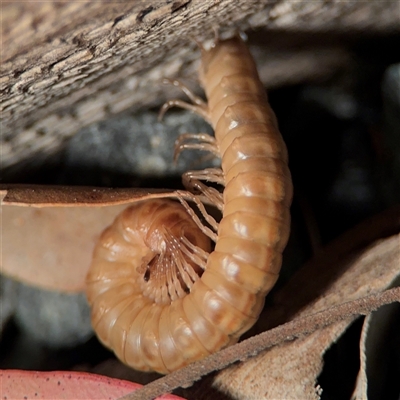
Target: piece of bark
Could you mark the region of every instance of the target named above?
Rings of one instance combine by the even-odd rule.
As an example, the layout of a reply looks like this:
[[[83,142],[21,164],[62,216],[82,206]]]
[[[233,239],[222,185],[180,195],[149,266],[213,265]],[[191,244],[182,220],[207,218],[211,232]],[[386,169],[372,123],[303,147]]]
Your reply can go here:
[[[357,31],[368,28],[370,32],[389,32],[398,29],[397,4],[387,1],[375,1],[371,3],[326,1],[321,0],[311,3],[294,3],[289,0],[282,0],[277,2],[248,0],[167,0],[150,2],[142,0],[131,3],[105,3],[101,2],[73,3],[48,2],[44,3],[14,2],[2,4],[2,61],[0,76],[3,139],[2,146],[2,168],[8,168],[25,159],[43,153],[47,156],[57,151],[64,139],[74,134],[79,128],[131,107],[146,107],[160,103],[165,98],[160,83],[162,77],[195,76],[195,62],[199,54],[191,38],[202,40],[212,37],[213,28],[217,27],[222,31],[239,29],[246,30],[268,26],[270,29],[310,31],[333,29],[345,31],[352,28]],[[333,64],[341,58],[329,56],[317,59],[313,66]],[[284,64],[298,66],[302,63],[289,61]],[[272,70],[279,71],[274,64]],[[264,73],[265,78],[273,74]],[[312,75],[316,68],[311,68]]]

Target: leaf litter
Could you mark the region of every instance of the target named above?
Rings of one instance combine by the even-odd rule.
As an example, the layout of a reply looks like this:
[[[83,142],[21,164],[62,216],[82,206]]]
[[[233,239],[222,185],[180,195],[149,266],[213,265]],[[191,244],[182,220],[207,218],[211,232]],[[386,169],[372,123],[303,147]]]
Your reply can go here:
[[[400,235],[393,235],[399,232],[400,222],[400,208],[396,207],[361,224],[330,244],[305,265],[273,299],[273,303],[264,309],[268,319],[265,332],[221,351],[205,359],[150,383],[132,395],[126,395],[123,399],[149,399],[179,387],[187,387],[208,373],[226,368],[214,378],[214,387],[236,399],[307,398],[319,400],[322,389],[315,384],[323,365],[323,355],[345,330],[358,314],[366,314],[384,304],[400,300],[400,288],[385,291],[399,274],[400,246]],[[72,233],[78,243],[89,242],[91,247],[96,236],[120,210],[128,204],[150,198],[165,197],[175,197],[172,190],[113,189],[41,187],[2,185],[0,189],[2,196],[2,206],[3,229],[3,240],[13,230],[36,232],[33,236],[43,239],[36,231],[41,225],[47,229],[50,241],[55,248],[72,249],[66,238]],[[83,290],[79,284],[86,273],[83,259],[77,264],[82,273],[75,283],[64,285],[65,277],[60,277],[50,284],[57,290]],[[40,262],[31,268],[30,277],[15,275],[18,279],[42,286],[49,285],[33,279],[34,275],[40,276],[40,268],[47,268]],[[61,227],[73,230],[63,234],[56,231]],[[14,237],[12,241],[20,248],[24,245]],[[10,273],[14,268],[6,270],[3,253],[3,272]],[[56,216],[50,214],[56,209],[60,214]],[[45,224],[40,213],[44,209]],[[23,215],[21,210],[26,210],[29,214]],[[238,359],[244,362],[234,364]],[[73,215],[72,210],[81,214]],[[102,227],[99,231],[96,222]]]

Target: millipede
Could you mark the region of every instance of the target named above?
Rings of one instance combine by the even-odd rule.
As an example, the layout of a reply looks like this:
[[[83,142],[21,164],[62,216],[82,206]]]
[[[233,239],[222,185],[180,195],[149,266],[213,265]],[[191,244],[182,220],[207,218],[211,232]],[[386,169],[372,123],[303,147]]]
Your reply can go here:
[[[170,100],[161,108],[161,116],[170,108],[176,106],[195,112],[207,120],[214,129],[214,136],[204,133],[187,133],[180,135],[175,145],[175,160],[182,150],[198,149],[210,152],[221,159],[221,168],[208,168],[198,171],[187,171],[181,177],[187,191],[177,191],[178,201],[158,199],[137,203],[124,210],[102,234],[94,250],[93,260],[86,279],[88,301],[92,309],[92,324],[100,341],[114,352],[121,361],[135,369],[166,374],[237,342],[242,334],[256,322],[263,307],[266,295],[277,281],[282,261],[282,253],[288,239],[290,228],[290,206],[292,198],[292,184],[288,164],[287,150],[257,71],[255,63],[244,41],[238,35],[226,40],[216,39],[208,50],[201,45],[201,63],[199,77],[207,99],[207,104],[177,80],[172,82],[190,98],[191,104],[180,100]],[[219,223],[207,210],[203,203],[210,203],[220,211],[222,216]],[[192,201],[204,218],[200,218],[187,201]]]

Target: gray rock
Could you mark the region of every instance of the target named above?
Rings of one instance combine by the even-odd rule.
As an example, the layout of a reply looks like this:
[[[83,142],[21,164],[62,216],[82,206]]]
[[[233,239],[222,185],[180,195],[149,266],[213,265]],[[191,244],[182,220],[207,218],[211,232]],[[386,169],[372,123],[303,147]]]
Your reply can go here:
[[[186,132],[195,133],[212,133],[211,127],[201,118],[187,111],[168,112],[161,123],[157,119],[158,113],[150,111],[136,114],[127,114],[94,124],[82,130],[70,140],[66,148],[65,163],[66,168],[78,168],[108,170],[114,173],[135,175],[139,177],[160,177],[177,176],[189,169],[200,169],[210,166],[218,166],[219,160],[207,153],[196,150],[183,151],[179,156],[177,164],[173,163],[174,145],[175,141],[179,135]]]
[[[15,319],[18,326],[23,330],[25,334],[31,336],[33,340],[47,347],[59,348],[64,347],[71,347],[84,342],[93,334],[90,321],[90,310],[84,293],[74,294],[68,294],[49,291],[21,284],[20,283],[18,291],[18,301],[15,311]]]
[[[0,338],[5,325],[14,312],[16,305],[18,287],[18,283],[13,280],[6,277],[0,274]]]

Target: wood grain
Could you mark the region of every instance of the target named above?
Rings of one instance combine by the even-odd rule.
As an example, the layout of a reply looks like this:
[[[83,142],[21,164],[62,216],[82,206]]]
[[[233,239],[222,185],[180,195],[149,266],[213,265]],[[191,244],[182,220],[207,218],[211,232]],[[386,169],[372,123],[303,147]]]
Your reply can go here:
[[[245,30],[267,27],[271,30],[314,32],[322,29],[349,30],[363,30],[367,28],[369,32],[387,32],[398,30],[398,11],[396,2],[378,1],[366,3],[356,2],[314,1],[311,8],[304,3],[294,3],[288,0],[274,2],[249,0],[160,0],[151,2],[142,1],[113,3],[103,2],[10,2],[1,4],[2,60],[0,70],[0,99],[2,115],[2,170],[41,153],[49,155],[57,151],[64,140],[74,134],[79,128],[129,108],[148,107],[162,102],[164,90],[159,83],[162,77],[191,76],[196,72],[194,62],[198,57],[191,36],[201,41],[211,37],[214,26],[223,31],[228,28]],[[328,56],[319,57],[317,64],[326,66],[337,58]],[[264,76],[277,77],[266,72]],[[302,68],[312,68],[307,63]],[[285,77],[291,76],[286,70]],[[290,64],[298,66],[298,62]]]

